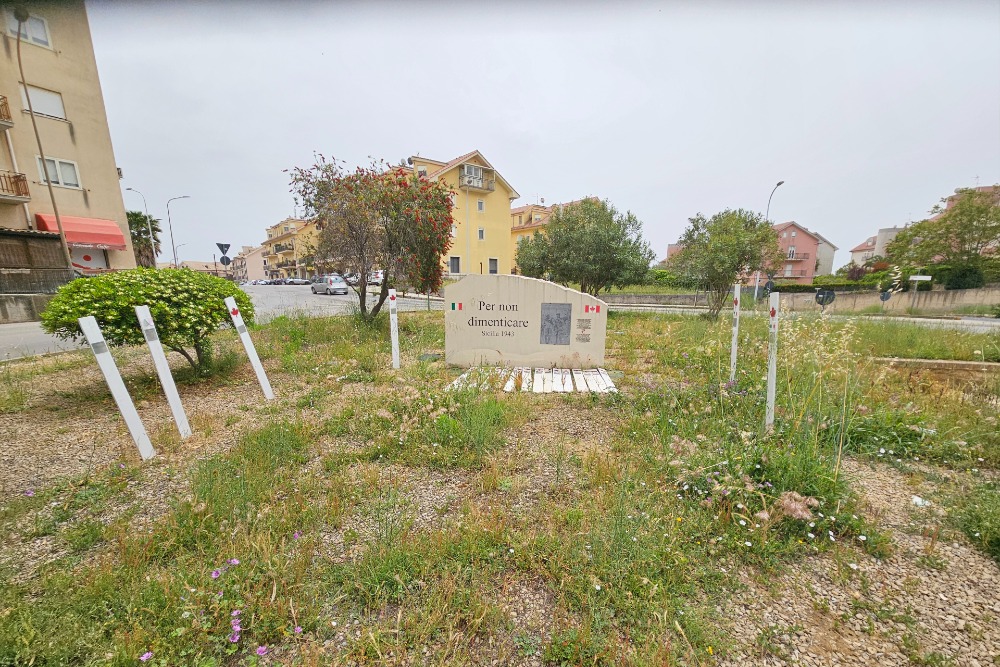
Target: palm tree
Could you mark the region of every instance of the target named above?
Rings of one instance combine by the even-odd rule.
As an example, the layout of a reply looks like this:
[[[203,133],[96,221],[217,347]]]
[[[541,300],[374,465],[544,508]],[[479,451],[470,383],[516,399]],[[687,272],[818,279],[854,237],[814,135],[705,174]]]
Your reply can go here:
[[[160,242],[159,237],[161,230],[159,220],[138,211],[127,211],[127,219],[137,265],[155,268],[155,259],[160,251]],[[151,245],[149,237],[150,229],[153,237]]]

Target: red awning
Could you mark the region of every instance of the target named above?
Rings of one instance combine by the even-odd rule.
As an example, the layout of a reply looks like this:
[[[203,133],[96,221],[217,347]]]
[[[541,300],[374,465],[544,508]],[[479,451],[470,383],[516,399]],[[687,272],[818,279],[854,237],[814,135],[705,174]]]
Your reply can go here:
[[[123,232],[116,222],[111,220],[64,216],[60,216],[68,245],[76,247],[88,247],[112,250],[125,250],[127,246]],[[35,214],[38,230],[59,232],[54,214]]]

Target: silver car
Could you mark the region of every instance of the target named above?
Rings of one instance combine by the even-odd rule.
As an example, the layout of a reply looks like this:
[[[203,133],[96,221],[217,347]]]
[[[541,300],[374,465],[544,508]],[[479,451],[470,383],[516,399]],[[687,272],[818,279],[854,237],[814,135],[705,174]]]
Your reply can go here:
[[[312,293],[324,293],[329,295],[336,294],[348,294],[348,285],[340,275],[334,274],[322,276],[310,285]]]

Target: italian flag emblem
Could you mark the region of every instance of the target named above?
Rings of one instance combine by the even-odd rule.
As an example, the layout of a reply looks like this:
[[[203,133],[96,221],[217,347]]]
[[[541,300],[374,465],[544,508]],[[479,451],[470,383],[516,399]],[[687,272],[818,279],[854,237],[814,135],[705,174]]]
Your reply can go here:
[[[451,305],[451,310],[455,311],[456,310],[461,311],[463,308],[461,303],[452,302]]]

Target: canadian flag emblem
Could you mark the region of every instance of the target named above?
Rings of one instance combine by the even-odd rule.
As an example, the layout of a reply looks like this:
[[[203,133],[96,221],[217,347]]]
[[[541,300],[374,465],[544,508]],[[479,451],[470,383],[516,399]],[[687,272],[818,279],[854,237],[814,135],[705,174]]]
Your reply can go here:
[[[776,310],[773,306],[770,310],[770,317],[772,318],[776,317]]]
[[[734,307],[737,307],[739,304],[739,300],[734,298],[733,303]]]
[[[585,305],[585,313],[594,312],[599,313],[600,311],[600,307],[599,305],[595,306]]]
[[[231,311],[232,316],[234,316],[234,317],[239,315],[239,311],[237,308],[233,308]]]

